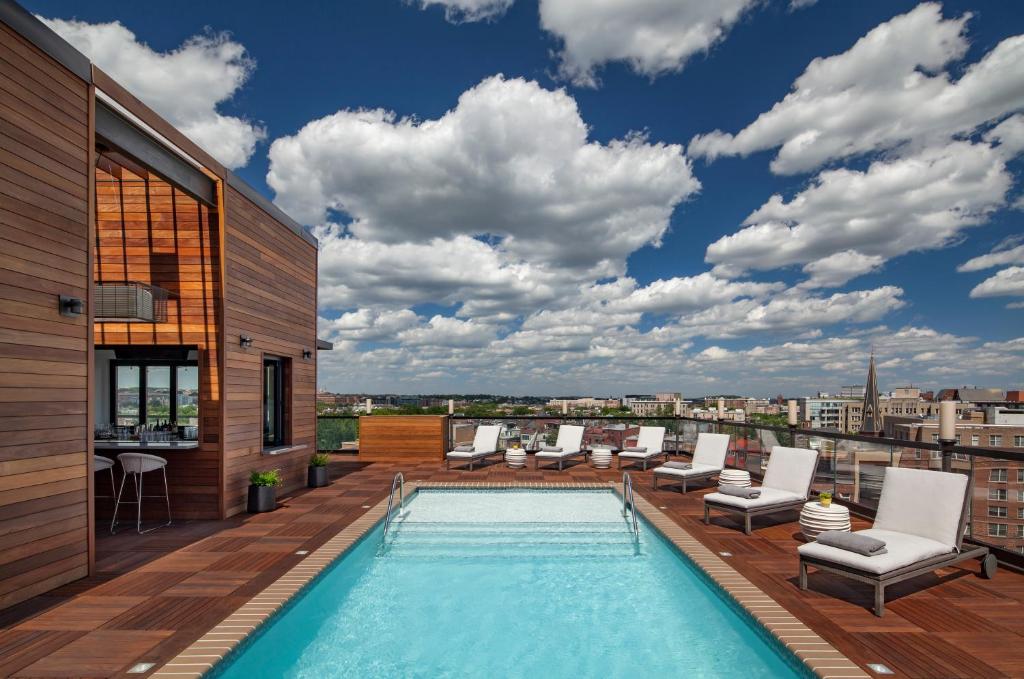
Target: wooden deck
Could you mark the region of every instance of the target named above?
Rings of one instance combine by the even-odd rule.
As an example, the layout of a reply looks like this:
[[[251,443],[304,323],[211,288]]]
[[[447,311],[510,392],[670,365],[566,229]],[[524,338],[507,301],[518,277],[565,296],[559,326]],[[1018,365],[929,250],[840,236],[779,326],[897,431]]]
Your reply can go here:
[[[98,575],[71,584],[0,614],[0,675],[23,677],[121,677],[136,662],[160,665],[304,558],[295,552],[317,548],[386,495],[394,472],[402,470],[408,480],[569,481],[617,481],[622,475],[615,470],[599,472],[582,463],[564,471],[511,471],[499,463],[471,472],[445,471],[442,464],[364,463],[341,460],[332,464],[333,485],[285,498],[276,512],[218,522],[188,522],[142,536],[127,532],[98,540]],[[1024,675],[1024,575],[1002,569],[992,582],[978,578],[975,563],[897,585],[890,590],[885,618],[879,620],[870,613],[871,592],[868,587],[814,573],[809,593],[796,588],[798,529],[793,515],[756,520],[754,536],[744,536],[730,519],[719,516],[709,528],[700,522],[702,489],[684,496],[668,488],[651,491],[649,473],[631,472],[638,492],[713,550],[730,552],[729,563],[859,665],[882,662],[903,677],[1003,677]]]

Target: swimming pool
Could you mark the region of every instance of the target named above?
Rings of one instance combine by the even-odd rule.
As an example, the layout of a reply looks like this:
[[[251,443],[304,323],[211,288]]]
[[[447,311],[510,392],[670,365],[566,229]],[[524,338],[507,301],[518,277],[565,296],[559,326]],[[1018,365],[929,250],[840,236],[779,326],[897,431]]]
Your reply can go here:
[[[406,505],[407,513],[393,523],[383,547],[379,526],[218,667],[215,676],[234,679],[257,677],[600,677],[675,676],[702,677],[809,677],[804,666],[762,631],[699,574],[686,557],[643,522],[638,544],[621,514],[621,499],[609,490],[490,490],[420,489]]]

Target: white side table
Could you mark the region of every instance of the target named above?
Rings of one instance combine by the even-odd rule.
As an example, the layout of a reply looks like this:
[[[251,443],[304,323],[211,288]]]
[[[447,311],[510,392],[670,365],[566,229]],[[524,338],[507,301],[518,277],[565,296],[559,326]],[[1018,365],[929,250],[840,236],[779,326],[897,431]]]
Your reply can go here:
[[[730,469],[724,469],[719,476],[719,485],[728,485],[742,487],[752,487],[750,473],[744,470]]]
[[[806,502],[801,512],[799,521],[803,535],[810,541],[815,540],[820,533],[828,530],[851,531],[850,513],[847,507],[833,503],[827,508],[817,501]]]
[[[521,448],[507,448],[505,455],[506,462],[509,468],[524,468],[526,464],[527,455],[525,450]]]
[[[607,469],[611,467],[612,456],[612,452],[611,448],[603,447],[595,447],[591,449],[590,456],[592,467],[600,469]]]

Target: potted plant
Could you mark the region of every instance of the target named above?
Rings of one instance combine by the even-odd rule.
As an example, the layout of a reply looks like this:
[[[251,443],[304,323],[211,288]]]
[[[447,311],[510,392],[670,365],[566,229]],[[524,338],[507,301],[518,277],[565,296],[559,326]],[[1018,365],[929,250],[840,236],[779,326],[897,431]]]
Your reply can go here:
[[[269,470],[267,471],[253,471],[250,475],[250,485],[248,491],[248,513],[257,513],[273,511],[276,507],[276,487],[282,483],[279,470]]]
[[[307,486],[311,488],[323,487],[329,485],[330,481],[328,473],[328,468],[329,456],[325,453],[316,453],[310,458],[307,477]]]
[[[832,501],[832,493],[829,491],[821,491],[819,494],[819,503],[824,507],[829,507]]]

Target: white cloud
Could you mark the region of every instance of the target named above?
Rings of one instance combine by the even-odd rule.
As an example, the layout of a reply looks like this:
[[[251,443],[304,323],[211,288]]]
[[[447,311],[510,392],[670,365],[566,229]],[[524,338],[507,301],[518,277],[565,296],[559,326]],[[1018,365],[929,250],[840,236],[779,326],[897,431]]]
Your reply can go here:
[[[998,266],[1013,264],[1024,264],[1024,245],[1015,245],[1020,242],[1022,238],[1013,238],[1001,244],[991,252],[971,259],[957,267],[957,272],[975,272]]]
[[[659,245],[675,206],[701,188],[679,146],[650,142],[636,135],[604,144],[587,141],[587,130],[573,98],[562,91],[548,91],[531,81],[494,76],[462,94],[456,107],[437,120],[416,121],[381,110],[342,111],[307,124],[295,135],[276,139],[271,147],[268,183],[277,193],[276,203],[300,220],[311,223],[324,219],[329,209],[342,211],[353,217],[349,229],[357,238],[392,243],[451,239],[459,235],[486,236],[500,240],[502,250],[518,257],[582,271],[622,272],[626,255],[644,245]]]
[[[252,74],[255,64],[242,45],[230,39],[228,33],[209,33],[188,38],[180,47],[168,52],[156,52],[119,22],[93,24],[72,20],[39,18],[140,99],[227,167],[236,168],[246,164],[265,132],[261,127],[243,119],[218,112],[218,106],[230,100]]]
[[[973,288],[970,293],[970,298],[978,298],[1004,296],[1024,296],[1024,266],[1011,266],[996,273]]]
[[[419,318],[411,309],[383,310],[363,308],[343,314],[335,319],[319,318],[319,334],[333,341],[380,341],[395,340],[400,332],[418,324]]]
[[[730,280],[714,276],[709,273],[703,273],[695,276],[679,277],[664,280],[659,279],[609,304],[609,309],[623,311],[637,311],[647,313],[676,313],[704,309],[714,305],[733,301],[739,297],[750,297],[761,298],[784,289],[786,285],[779,283],[760,283]]]
[[[432,6],[439,6],[444,9],[445,19],[452,23],[462,23],[494,20],[502,16],[514,2],[514,0],[418,0],[419,7],[426,10]],[[406,0],[411,3],[417,0]]]
[[[1007,37],[979,61],[969,65],[955,82],[948,69],[963,58],[969,45],[964,33],[970,13],[954,19],[942,19],[940,4],[925,3],[874,28],[844,54],[812,60],[786,97],[734,136],[718,130],[692,139],[689,153],[713,159],[723,155],[744,155],[780,147],[771,165],[773,171],[784,174],[810,171],[829,161],[906,144],[943,143],[954,135],[966,133],[1024,107],[1024,36]]]
[[[403,345],[410,346],[427,346],[451,348],[480,347],[488,345],[496,336],[496,331],[494,327],[476,322],[472,320],[464,320],[438,315],[434,315],[426,325],[408,329],[400,332],[398,338]]]
[[[806,8],[812,6],[817,3],[818,0],[790,0],[789,6],[789,10],[793,11]]]
[[[864,171],[841,169],[825,171],[788,202],[780,195],[774,195],[744,221],[744,228],[709,245],[705,260],[734,272],[746,269],[765,270],[802,263],[816,285],[836,284],[880,266],[884,260],[913,251],[940,248],[956,240],[966,228],[985,223],[993,211],[1005,205],[1012,178],[998,149],[987,144],[958,141],[942,147],[925,149],[909,157],[875,161]]]
[[[560,39],[562,44],[559,69],[562,76],[578,85],[597,86],[597,71],[604,63],[621,61],[628,63],[636,73],[653,78],[662,74],[680,71],[693,55],[707,51],[724,37],[746,9],[755,4],[755,0],[631,0],[627,2],[580,0],[540,0],[540,15],[542,27]]]

